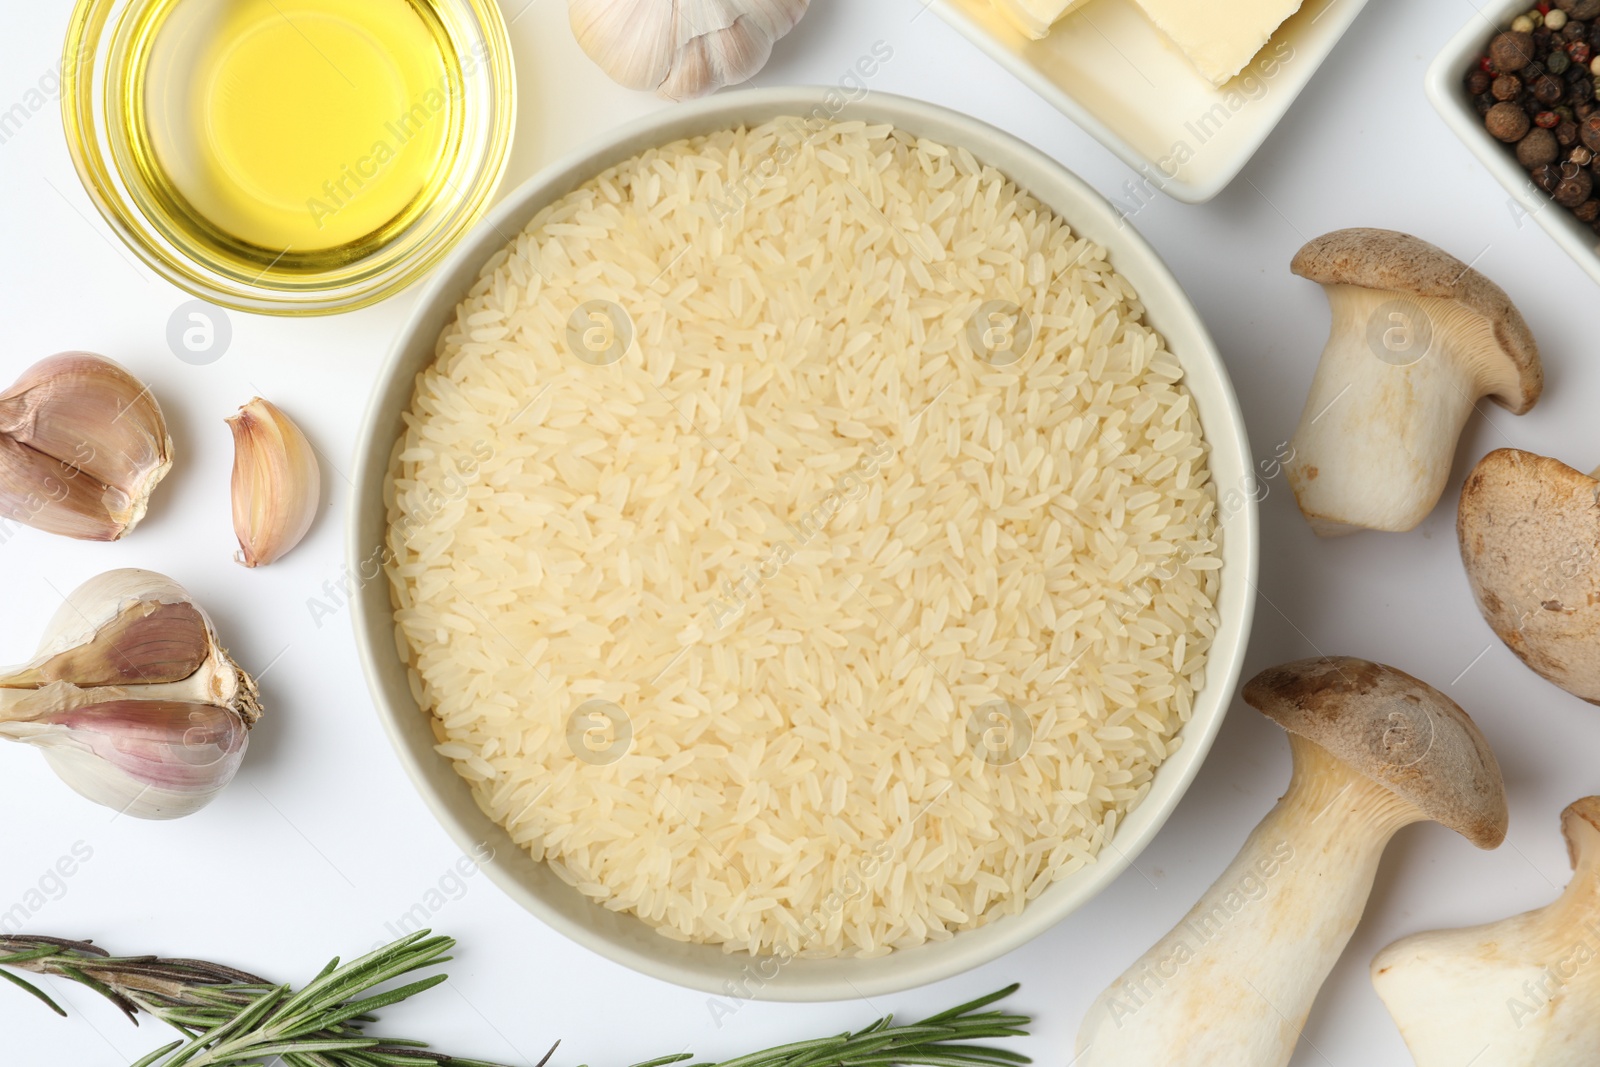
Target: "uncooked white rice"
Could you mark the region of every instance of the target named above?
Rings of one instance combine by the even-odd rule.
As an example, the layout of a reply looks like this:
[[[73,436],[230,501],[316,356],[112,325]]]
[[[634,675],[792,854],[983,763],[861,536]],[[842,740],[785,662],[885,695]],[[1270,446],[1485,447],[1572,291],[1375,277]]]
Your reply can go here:
[[[1180,740],[1215,630],[1219,553],[1206,445],[1177,361],[1149,327],[1131,285],[1047,208],[973,156],[880,125],[779,122],[652,149],[553,203],[487,265],[418,385],[396,454],[389,508],[399,643],[440,743],[487,813],[580,891],[673,937],[759,953],[876,956],[1016,913],[1053,882],[1089,864]],[[590,300],[625,308],[638,337],[618,363],[598,367],[574,358],[568,320]],[[972,343],[1006,345],[968,324],[993,301],[1024,307],[1036,336],[1019,360],[984,360]]]

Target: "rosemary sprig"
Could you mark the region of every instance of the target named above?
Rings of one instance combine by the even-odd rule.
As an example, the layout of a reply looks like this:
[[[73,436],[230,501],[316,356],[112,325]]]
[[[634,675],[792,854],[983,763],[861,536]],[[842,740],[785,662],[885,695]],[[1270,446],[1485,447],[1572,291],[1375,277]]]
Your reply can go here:
[[[884,1016],[860,1031],[785,1045],[719,1063],[695,1063],[690,1067],[913,1067],[1015,1067],[1033,1062],[1020,1053],[971,1042],[1026,1035],[1030,1016],[982,1010],[1014,994],[1020,986],[1014,985],[909,1025],[893,1026],[894,1015]],[[694,1058],[688,1053],[640,1063],[634,1067],[664,1067]]]
[[[131,1067],[243,1067],[280,1061],[286,1067],[418,1067],[424,1063],[452,1067],[496,1067],[500,1065],[431,1052],[423,1042],[377,1038],[364,1033],[363,1026],[374,1021],[372,1013],[434,987],[447,979],[440,973],[385,992],[370,991],[404,975],[446,961],[455,941],[422,930],[346,965],[335,959],[300,993],[248,973],[201,961],[152,957],[113,957],[91,943],[44,937],[0,937],[0,976],[24,989],[63,1016],[67,1013],[38,987],[3,968],[52,975],[81,984],[111,1001],[134,1022],[142,1009],[185,1035],[135,1062]]]
[[[112,956],[91,943],[46,937],[0,937],[0,977],[16,984],[63,1016],[67,1013],[41,989],[5,968],[55,976],[81,984],[111,1001],[134,1022],[141,1010],[173,1026],[184,1036],[142,1058],[130,1067],[307,1067],[500,1067],[494,1064],[431,1052],[423,1042],[376,1038],[363,1032],[377,1010],[399,1003],[446,980],[441,973],[392,989],[374,992],[397,978],[446,961],[455,941],[422,930],[346,965],[335,959],[299,993],[240,970],[196,960]],[[1026,1035],[1030,1017],[987,1009],[1019,989],[1014,985],[912,1024],[896,1026],[891,1014],[858,1031],[785,1045],[718,1063],[696,1062],[688,1067],[1021,1067],[1032,1062],[1027,1056],[978,1042]],[[685,1053],[643,1062],[634,1067],[670,1067],[695,1058]]]

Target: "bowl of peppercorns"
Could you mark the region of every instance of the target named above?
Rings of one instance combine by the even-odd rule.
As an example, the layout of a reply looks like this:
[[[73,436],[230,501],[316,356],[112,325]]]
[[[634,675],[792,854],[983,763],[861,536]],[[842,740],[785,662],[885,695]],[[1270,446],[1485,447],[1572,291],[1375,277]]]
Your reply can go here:
[[[1556,0],[1529,5],[1529,0],[1489,3],[1449,45],[1429,71],[1427,92],[1436,109],[1509,191],[1516,218],[1532,217],[1562,245],[1600,282],[1600,0]],[[1486,33],[1485,17],[1499,30]]]

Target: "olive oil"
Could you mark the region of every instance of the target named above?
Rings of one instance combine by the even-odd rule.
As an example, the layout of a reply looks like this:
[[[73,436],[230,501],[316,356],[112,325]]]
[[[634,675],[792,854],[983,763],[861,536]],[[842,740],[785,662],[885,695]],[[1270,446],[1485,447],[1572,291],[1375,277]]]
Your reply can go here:
[[[181,239],[210,245],[207,252],[236,261],[241,272],[314,273],[357,261],[401,233],[447,188],[448,164],[461,124],[461,68],[429,0],[173,0],[150,6],[136,39],[149,55],[133,65],[144,81],[126,94],[137,106],[128,119],[133,160],[165,213],[188,222]]]

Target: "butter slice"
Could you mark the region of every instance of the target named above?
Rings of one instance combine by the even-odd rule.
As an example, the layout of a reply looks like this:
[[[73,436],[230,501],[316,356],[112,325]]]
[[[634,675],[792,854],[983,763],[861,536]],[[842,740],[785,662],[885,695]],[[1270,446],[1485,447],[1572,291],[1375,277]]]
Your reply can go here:
[[[1205,78],[1219,88],[1236,76],[1250,63],[1281,25],[1302,7],[1304,0],[1136,0],[1150,20],[1181,50]]]
[[[1087,3],[1089,0],[991,0],[992,5],[1003,14],[1028,36],[1036,40],[1044,38],[1053,26],[1068,14]]]

